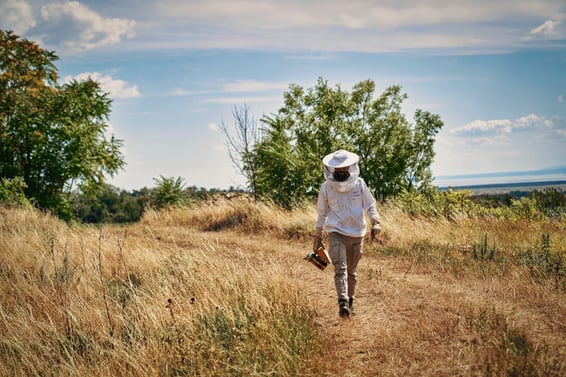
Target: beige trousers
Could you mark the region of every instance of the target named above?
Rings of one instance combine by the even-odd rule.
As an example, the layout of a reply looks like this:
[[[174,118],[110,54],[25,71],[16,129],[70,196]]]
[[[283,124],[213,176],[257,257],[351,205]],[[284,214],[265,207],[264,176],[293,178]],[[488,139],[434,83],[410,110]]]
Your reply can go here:
[[[334,266],[335,272],[334,280],[338,298],[339,301],[343,300],[347,301],[350,297],[354,297],[357,280],[357,265],[362,256],[363,237],[349,237],[336,232],[332,232],[328,234],[329,246],[329,255]]]

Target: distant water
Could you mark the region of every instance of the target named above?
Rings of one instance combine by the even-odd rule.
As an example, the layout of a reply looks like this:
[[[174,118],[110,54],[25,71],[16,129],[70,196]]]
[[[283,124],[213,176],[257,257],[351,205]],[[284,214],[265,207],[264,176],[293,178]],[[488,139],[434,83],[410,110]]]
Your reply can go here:
[[[447,190],[451,188],[455,190],[468,190],[475,194],[486,194],[505,193],[517,191],[529,192],[535,190],[543,190],[548,187],[557,188],[562,191],[566,191],[566,180],[561,181],[548,181],[526,182],[499,183],[462,186],[438,186],[442,190]]]
[[[493,187],[516,186],[534,186],[538,187],[552,185],[562,185],[566,180],[566,166],[545,169],[517,172],[502,172],[478,174],[469,174],[442,176],[435,177],[434,184],[439,187],[473,187],[488,186]]]

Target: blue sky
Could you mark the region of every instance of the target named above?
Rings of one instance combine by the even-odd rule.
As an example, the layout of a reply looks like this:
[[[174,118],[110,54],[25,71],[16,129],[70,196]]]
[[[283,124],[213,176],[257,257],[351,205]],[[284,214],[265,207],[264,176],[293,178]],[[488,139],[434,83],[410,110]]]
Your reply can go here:
[[[375,82],[377,96],[389,85],[400,85],[409,97],[403,108],[409,120],[417,107],[440,115],[445,125],[436,140],[433,172],[440,186],[513,180],[514,175],[493,173],[534,171],[537,179],[566,179],[565,169],[555,169],[544,175],[541,170],[566,166],[566,3],[562,0],[473,0],[389,0],[385,1],[291,0],[208,0],[100,0],[66,1],[0,0],[0,28],[11,30],[57,53],[61,81],[93,77],[114,100],[110,122],[110,131],[124,142],[123,152],[128,165],[109,182],[121,188],[130,190],[155,186],[155,177],[182,177],[188,186],[224,188],[246,184],[231,164],[219,124],[233,125],[233,107],[247,104],[255,119],[274,113],[283,105],[283,94],[292,83],[311,88],[320,77],[349,91],[355,83],[369,78]],[[516,174],[524,180],[528,175]]]

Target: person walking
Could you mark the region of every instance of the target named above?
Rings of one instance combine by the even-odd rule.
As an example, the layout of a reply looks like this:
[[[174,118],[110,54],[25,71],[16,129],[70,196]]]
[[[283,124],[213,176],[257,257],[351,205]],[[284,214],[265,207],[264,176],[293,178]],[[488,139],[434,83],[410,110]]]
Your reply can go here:
[[[323,231],[328,236],[328,252],[335,271],[334,278],[339,307],[339,316],[348,319],[353,309],[357,279],[357,267],[362,255],[363,240],[366,233],[366,225],[365,212],[371,221],[371,236],[374,240],[380,232],[380,216],[376,206],[376,201],[365,182],[359,175],[359,155],[345,150],[339,150],[333,153],[326,155],[323,159],[325,181],[321,184],[317,204],[317,217],[313,247],[314,252],[323,246]]]

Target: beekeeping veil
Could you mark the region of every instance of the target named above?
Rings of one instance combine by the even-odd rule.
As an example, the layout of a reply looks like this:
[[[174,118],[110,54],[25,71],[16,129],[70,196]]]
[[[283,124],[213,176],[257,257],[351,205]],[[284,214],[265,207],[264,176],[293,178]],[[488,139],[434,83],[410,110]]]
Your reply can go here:
[[[324,165],[324,175],[329,185],[338,192],[347,192],[353,188],[359,176],[359,157],[357,154],[344,150],[339,150],[325,156],[322,161]],[[349,176],[345,181],[339,181],[335,179],[334,174],[336,168],[342,168],[348,166]]]

